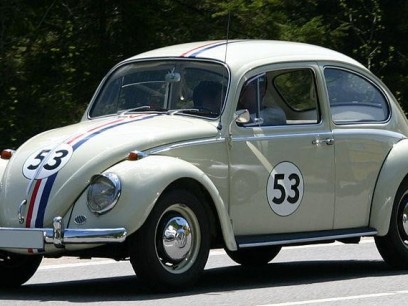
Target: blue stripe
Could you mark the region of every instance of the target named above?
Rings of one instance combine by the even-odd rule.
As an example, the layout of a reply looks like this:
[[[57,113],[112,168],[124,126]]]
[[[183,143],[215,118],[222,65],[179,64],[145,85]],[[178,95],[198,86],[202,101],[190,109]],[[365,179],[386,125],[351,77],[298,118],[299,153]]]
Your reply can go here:
[[[73,149],[74,151],[79,147],[90,139],[97,135],[106,131],[113,128],[126,124],[136,121],[140,121],[145,120],[158,115],[155,114],[153,115],[142,118],[137,118],[134,120],[121,122],[110,126],[108,126],[91,134],[84,138],[80,141],[73,145]]]
[[[195,52],[188,56],[189,57],[195,57],[201,53],[206,51],[226,44],[226,42],[223,42],[219,43],[212,45],[206,47]]]
[[[36,228],[40,228],[43,227],[43,223],[45,212],[51,190],[55,180],[58,173],[58,172],[47,178],[47,181],[44,187],[44,189],[41,197],[39,206],[36,218],[35,225]]]
[[[44,187],[43,193],[42,193],[38,210],[35,222],[35,227],[38,228],[44,227],[43,226],[45,211],[47,206],[50,193],[56,178],[59,172],[58,172],[47,178],[47,181]],[[136,121],[140,121],[151,118],[158,115],[156,114],[142,118],[136,118],[133,120],[121,122],[104,128],[89,135],[80,141],[76,143],[73,147],[74,151],[90,139],[99,134],[103,132],[118,126],[130,123]]]
[[[197,51],[196,51],[187,57],[195,57],[202,53],[206,51],[223,45],[236,43],[241,41],[239,40],[235,40],[231,41],[227,41],[221,42],[216,44],[205,47],[204,48]]]

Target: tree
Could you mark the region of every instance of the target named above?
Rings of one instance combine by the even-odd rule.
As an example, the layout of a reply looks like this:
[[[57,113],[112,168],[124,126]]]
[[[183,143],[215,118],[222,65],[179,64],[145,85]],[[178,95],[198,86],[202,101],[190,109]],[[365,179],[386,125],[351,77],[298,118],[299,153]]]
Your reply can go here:
[[[102,0],[96,1],[48,0],[42,1],[10,0],[0,2],[0,148],[17,147],[28,138],[42,131],[78,121],[102,77],[117,62],[140,52],[162,46],[184,42],[213,39],[238,38],[290,40],[311,43],[335,49],[357,59],[386,81],[404,106],[403,100],[408,94],[407,56],[408,42],[401,38],[407,36],[408,24],[405,17],[408,12],[408,3],[404,0],[307,0],[303,1],[289,0],[199,0]]]

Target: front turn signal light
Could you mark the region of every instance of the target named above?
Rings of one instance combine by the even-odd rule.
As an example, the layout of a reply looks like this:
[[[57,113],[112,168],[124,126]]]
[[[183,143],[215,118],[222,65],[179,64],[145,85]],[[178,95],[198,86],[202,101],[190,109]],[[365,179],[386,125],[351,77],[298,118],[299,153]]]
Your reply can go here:
[[[2,151],[1,154],[1,159],[8,160],[11,158],[15,151],[10,149],[6,149]]]
[[[145,153],[138,151],[132,151],[130,152],[129,153],[127,159],[131,161],[135,161],[145,157],[146,155]]]

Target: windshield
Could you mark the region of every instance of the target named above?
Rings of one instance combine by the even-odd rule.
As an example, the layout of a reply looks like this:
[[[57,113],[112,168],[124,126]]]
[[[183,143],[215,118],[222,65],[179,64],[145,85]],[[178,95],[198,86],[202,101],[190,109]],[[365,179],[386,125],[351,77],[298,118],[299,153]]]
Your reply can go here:
[[[219,116],[223,107],[228,80],[228,71],[222,64],[198,61],[175,60],[161,61],[136,62],[121,66],[108,77],[92,106],[89,116],[94,117],[133,112],[161,111],[215,118]]]

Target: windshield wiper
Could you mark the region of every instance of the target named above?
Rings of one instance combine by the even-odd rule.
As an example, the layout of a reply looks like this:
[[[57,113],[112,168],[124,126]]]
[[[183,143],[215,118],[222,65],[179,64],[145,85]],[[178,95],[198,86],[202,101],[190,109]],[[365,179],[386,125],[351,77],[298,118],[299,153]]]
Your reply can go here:
[[[190,108],[186,109],[181,109],[171,110],[167,111],[167,114],[172,115],[178,114],[195,115],[203,116],[208,117],[215,117],[219,116],[219,113],[216,113],[206,109],[193,108]]]
[[[189,115],[196,115],[208,117],[216,117],[220,114],[219,113],[215,113],[209,110],[196,108],[177,109],[169,110],[164,109],[160,108],[152,108],[152,107],[148,105],[143,105],[145,106],[141,106],[124,110],[118,111],[117,113],[119,116],[129,114],[127,113],[139,112],[150,111],[155,112],[153,111],[162,112],[167,112],[168,115],[182,114]]]
[[[143,105],[145,106],[141,106],[124,110],[121,110],[116,113],[119,115],[124,115],[128,113],[134,112],[149,111],[167,111],[164,109],[156,108],[152,108],[152,107],[148,105]]]
[[[172,115],[180,113],[196,113],[200,112],[200,110],[195,108],[190,108],[188,109],[179,109],[169,110],[167,113],[167,114]]]

